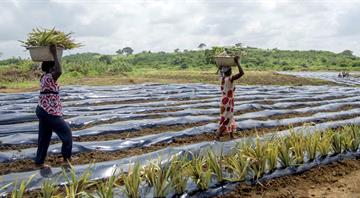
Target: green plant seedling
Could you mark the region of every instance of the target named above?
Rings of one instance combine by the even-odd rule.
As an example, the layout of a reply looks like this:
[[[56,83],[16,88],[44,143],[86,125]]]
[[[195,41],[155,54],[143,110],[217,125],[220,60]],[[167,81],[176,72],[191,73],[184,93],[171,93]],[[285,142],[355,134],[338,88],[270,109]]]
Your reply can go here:
[[[128,171],[128,173],[122,175],[122,179],[123,179],[125,185],[125,189],[124,191],[128,198],[139,198],[140,196],[139,188],[140,186],[141,180],[140,163],[138,162],[136,162],[132,169],[131,166]]]

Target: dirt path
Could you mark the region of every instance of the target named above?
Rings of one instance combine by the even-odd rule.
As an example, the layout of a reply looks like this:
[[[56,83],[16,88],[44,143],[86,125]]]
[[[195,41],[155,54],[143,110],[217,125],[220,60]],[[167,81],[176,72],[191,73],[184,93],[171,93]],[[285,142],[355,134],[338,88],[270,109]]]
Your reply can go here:
[[[265,182],[261,185],[250,186],[242,183],[243,184],[238,185],[236,190],[225,195],[219,196],[219,198],[252,197],[265,197],[269,198],[282,197],[324,197],[345,198],[360,197],[360,160],[345,160],[347,161],[336,162],[329,165],[317,167],[299,175],[294,175],[283,177]]]

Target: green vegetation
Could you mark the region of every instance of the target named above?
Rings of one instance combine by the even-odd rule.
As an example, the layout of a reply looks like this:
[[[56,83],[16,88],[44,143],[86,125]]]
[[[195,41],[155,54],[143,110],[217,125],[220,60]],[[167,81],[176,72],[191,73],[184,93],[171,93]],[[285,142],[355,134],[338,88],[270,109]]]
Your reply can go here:
[[[105,75],[103,74],[114,75],[129,72],[133,70],[155,69],[156,70],[162,69],[171,70],[184,70],[188,69],[195,70],[208,70],[215,67],[213,57],[215,53],[224,49],[220,47],[215,47],[212,49],[193,51],[175,52],[171,53],[159,52],[154,53],[149,51],[145,51],[137,54],[132,54],[133,50],[129,47],[117,51],[118,55],[103,55],[96,53],[85,53],[69,55],[63,58],[63,64],[66,74],[72,76]],[[225,49],[231,54],[236,53],[246,53],[247,55],[243,57],[241,61],[244,67],[249,70],[267,71],[278,70],[360,70],[360,58],[353,55],[351,51],[347,50],[337,54],[332,52],[322,51],[300,51],[278,50],[277,49],[267,50],[249,47],[245,48],[234,48]],[[32,64],[30,60],[25,60],[18,58],[12,58],[0,61],[0,67],[11,69],[13,67],[21,68],[25,69]]]
[[[97,85],[133,83],[156,82],[166,83],[170,82],[179,83],[190,82],[199,83],[218,83],[218,77],[216,74],[216,68],[213,62],[213,56],[215,52],[224,49],[218,47],[211,50],[186,51],[180,52],[178,49],[171,53],[159,52],[154,53],[147,51],[131,55],[130,50],[127,46],[126,48],[119,50],[117,55],[104,55],[96,53],[87,53],[75,54],[63,57],[62,62],[64,69],[64,74],[60,79],[60,83],[71,84],[88,84]],[[360,58],[352,55],[351,51],[347,50],[339,54],[323,51],[309,51],[267,50],[259,49],[250,47],[246,48],[235,47],[226,49],[231,53],[239,53],[235,50],[240,50],[247,55],[242,58],[242,63],[245,69],[246,74],[239,83],[251,85],[255,84],[276,85],[315,85],[324,84],[324,81],[316,80],[303,79],[274,74],[272,70],[360,70]],[[38,84],[38,79],[41,74],[39,68],[39,64],[27,59],[15,58],[11,58],[0,61],[0,89],[37,88]]]
[[[124,183],[125,187],[124,191],[126,195],[130,198],[136,198],[140,197],[140,194],[139,189],[141,181],[140,170],[140,166],[139,162],[136,162],[134,166],[132,168],[130,167],[128,172],[127,174],[123,174],[121,177]]]
[[[190,153],[181,157],[174,157],[169,162],[162,164],[160,159],[152,162],[141,169],[139,162],[137,162],[131,167],[127,173],[121,173],[118,177],[113,174],[109,179],[98,181],[97,186],[94,181],[89,181],[92,172],[86,171],[77,178],[71,166],[70,171],[64,173],[67,184],[60,188],[54,185],[49,180],[45,180],[40,191],[37,195],[44,197],[112,197],[114,188],[116,181],[125,186],[124,191],[127,196],[131,198],[140,197],[140,188],[142,181],[146,181],[149,187],[153,188],[154,197],[164,197],[169,193],[175,191],[178,195],[186,191],[186,184],[189,177],[199,190],[205,190],[209,188],[210,182],[214,176],[219,183],[226,181],[244,181],[246,177],[248,179],[258,180],[265,174],[271,174],[276,168],[284,168],[296,165],[300,165],[306,162],[310,162],[317,158],[321,160],[328,155],[335,155],[344,152],[355,152],[359,150],[360,136],[360,128],[357,126],[346,126],[336,131],[331,129],[324,132],[316,132],[306,135],[299,133],[292,132],[289,136],[279,137],[274,137],[273,139],[261,141],[258,137],[253,141],[241,145],[232,152],[225,156],[216,156],[213,151],[209,151],[204,155],[197,155]],[[11,186],[17,186],[19,190],[15,189],[10,193],[11,197],[22,198],[28,185],[32,178],[27,181],[22,181],[19,187],[16,181],[2,188],[7,188]],[[300,143],[303,148],[299,149],[295,143]],[[314,144],[319,141],[318,147]],[[70,178],[66,175],[70,174]]]
[[[55,30],[55,28],[51,29],[44,29],[34,28],[32,32],[28,34],[28,37],[26,41],[19,41],[24,44],[23,45],[25,48],[43,46],[55,45],[63,47],[65,49],[71,49],[76,48],[81,46],[81,44],[79,43],[75,43],[75,41],[71,39],[71,34],[73,33],[65,33],[61,31]]]

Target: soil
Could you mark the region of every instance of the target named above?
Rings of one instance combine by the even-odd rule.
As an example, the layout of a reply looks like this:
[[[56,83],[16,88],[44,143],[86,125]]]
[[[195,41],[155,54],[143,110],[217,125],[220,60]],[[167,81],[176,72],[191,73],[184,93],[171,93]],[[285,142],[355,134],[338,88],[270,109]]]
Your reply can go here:
[[[303,197],[331,197],[335,198],[342,197],[360,197],[360,160],[346,160],[320,166],[298,175],[291,175],[267,181],[261,184],[253,185],[248,185],[244,183],[240,183],[235,190],[224,195],[218,196],[218,198],[263,197],[272,198]]]

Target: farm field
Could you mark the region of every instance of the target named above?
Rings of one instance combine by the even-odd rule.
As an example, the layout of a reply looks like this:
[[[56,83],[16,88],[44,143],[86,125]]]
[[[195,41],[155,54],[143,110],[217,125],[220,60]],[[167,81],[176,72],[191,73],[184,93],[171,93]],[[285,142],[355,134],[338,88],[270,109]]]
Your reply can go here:
[[[0,198],[247,198],[347,198],[360,197],[360,35],[354,19],[359,18],[360,1],[232,0],[160,0],[132,1],[98,0],[63,1],[47,0],[0,0],[1,15],[0,50]]]
[[[126,75],[121,74],[113,75],[90,75],[77,77],[69,76],[63,76],[60,80],[60,85],[92,85],[96,86],[103,85],[135,84],[148,83],[195,83],[218,84],[219,82],[215,67],[212,67],[207,70],[194,70],[190,69],[184,70],[158,69],[137,69],[131,72],[126,73]],[[297,85],[336,85],[336,83],[319,79],[309,78],[303,78],[290,75],[284,75],[269,71],[247,71],[245,76],[238,82],[243,85],[290,85],[288,86]],[[0,91],[2,93],[11,93],[35,91],[38,89],[38,78],[35,80],[18,80],[22,78],[22,74],[17,74],[4,69],[2,71],[0,67],[0,84],[1,82]]]
[[[279,136],[290,136],[292,132],[299,133],[303,132],[311,134],[315,131],[323,131],[333,128],[340,128],[347,125],[358,125],[360,121],[360,88],[349,86],[339,79],[336,85],[310,86],[246,85],[236,86],[235,116],[238,127],[234,141],[226,137],[216,142],[214,132],[217,128],[219,99],[220,93],[217,85],[198,83],[190,83],[168,84],[156,83],[110,86],[66,86],[62,88],[62,97],[66,120],[71,124],[74,140],[73,151],[75,158],[73,162],[75,173],[80,176],[90,165],[92,170],[91,179],[104,179],[110,177],[114,169],[127,171],[131,162],[139,161],[141,165],[149,164],[149,161],[160,159],[165,161],[184,152],[203,153],[210,149],[217,154],[223,149],[225,154],[230,153],[240,143],[251,141],[257,136],[263,141]],[[38,189],[47,178],[56,178],[55,183],[63,182],[62,174],[60,153],[61,145],[54,134],[48,154],[48,164],[52,166],[50,173],[36,170],[31,159],[35,156],[37,137],[37,120],[33,112],[37,101],[37,92],[23,92],[25,93],[0,94],[0,174],[2,178],[0,186],[4,186],[16,178],[25,179],[35,174],[28,186],[29,189]],[[280,188],[301,176],[288,176],[273,180],[265,180],[265,186],[235,187],[233,192],[219,192],[211,196],[221,195],[226,196],[246,195],[255,196],[259,191],[266,194],[271,188]],[[323,166],[324,174],[335,169],[342,173],[343,166],[339,165]],[[359,165],[357,160],[347,162],[351,171],[356,172]],[[343,159],[354,159],[354,154],[346,154],[345,149]],[[289,195],[275,192],[274,197]],[[312,169],[304,174],[317,174]],[[264,177],[272,178],[277,176],[270,174]],[[192,190],[197,189],[189,182]],[[119,196],[124,194],[119,190]],[[288,189],[292,190],[290,183]],[[313,162],[311,167],[316,167]]]

